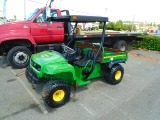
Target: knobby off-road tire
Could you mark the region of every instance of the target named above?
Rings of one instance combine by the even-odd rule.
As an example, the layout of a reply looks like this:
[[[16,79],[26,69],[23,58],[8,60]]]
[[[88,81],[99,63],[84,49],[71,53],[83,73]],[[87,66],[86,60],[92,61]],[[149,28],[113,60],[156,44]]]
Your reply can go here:
[[[122,51],[126,51],[127,49],[127,43],[123,40],[119,40],[121,41],[117,41],[114,46],[115,49],[118,49]]]
[[[24,68],[28,66],[31,54],[32,54],[31,51],[27,48],[23,46],[18,46],[14,47],[9,51],[7,55],[7,59],[10,65],[14,68],[15,68],[19,69]]]
[[[109,83],[113,85],[115,85],[121,82],[122,79],[124,74],[124,70],[122,66],[119,64],[114,65],[111,69],[108,68],[106,72],[107,72],[107,75],[104,75],[104,79]]]
[[[31,80],[30,76],[29,78],[29,73],[30,67],[28,65],[25,71],[25,75],[29,83],[32,83]]]
[[[50,80],[50,81],[46,83],[42,91],[42,97],[44,102],[46,106],[53,108],[57,108],[62,106],[67,102],[69,101],[71,92],[70,86],[65,82],[60,80]]]

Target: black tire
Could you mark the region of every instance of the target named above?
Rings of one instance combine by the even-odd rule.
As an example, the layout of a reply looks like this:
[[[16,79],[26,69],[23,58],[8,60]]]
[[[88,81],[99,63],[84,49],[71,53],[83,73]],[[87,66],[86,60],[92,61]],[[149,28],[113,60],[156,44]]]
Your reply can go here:
[[[122,51],[126,51],[127,49],[127,43],[123,40],[119,40],[121,41],[117,41],[114,45],[114,49],[117,49]]]
[[[46,106],[53,108],[57,108],[62,106],[63,105],[67,102],[69,101],[71,92],[70,86],[65,82],[60,80],[50,80],[50,81],[46,83],[42,91],[42,97],[44,102]]]
[[[107,75],[104,75],[104,79],[109,83],[113,85],[115,85],[121,82],[122,79],[124,74],[124,70],[122,66],[119,64],[114,65],[111,69],[106,69],[109,71],[106,71]]]
[[[30,67],[28,66],[25,71],[25,75],[29,83],[32,83],[31,80],[30,76],[29,78],[29,73]]]
[[[31,52],[29,49],[23,46],[16,46],[18,47],[14,47],[8,52],[7,56],[7,59],[10,65],[14,68],[20,69],[23,68],[27,67],[29,64],[30,57],[32,53]]]

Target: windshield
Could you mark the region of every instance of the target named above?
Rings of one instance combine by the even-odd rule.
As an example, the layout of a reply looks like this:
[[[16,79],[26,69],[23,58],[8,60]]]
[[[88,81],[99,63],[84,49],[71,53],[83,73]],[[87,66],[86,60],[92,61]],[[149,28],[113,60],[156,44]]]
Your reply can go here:
[[[36,9],[35,11],[30,14],[30,15],[26,17],[27,22],[28,21],[32,20],[35,15],[40,11],[40,9]]]

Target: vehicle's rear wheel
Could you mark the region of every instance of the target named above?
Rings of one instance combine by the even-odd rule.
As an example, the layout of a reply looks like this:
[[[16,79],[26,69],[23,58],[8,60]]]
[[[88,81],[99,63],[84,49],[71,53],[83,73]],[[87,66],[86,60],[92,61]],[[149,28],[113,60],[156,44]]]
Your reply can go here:
[[[114,48],[117,49],[121,50],[122,51],[126,51],[127,49],[127,43],[123,40],[119,40],[121,41],[117,41],[114,45]]]
[[[121,81],[123,77],[124,71],[123,67],[119,64],[114,65],[111,69],[106,69],[109,70],[105,72],[107,72],[107,75],[104,75],[104,79],[109,83],[113,85],[115,85],[121,82]]]
[[[23,46],[16,46],[18,47],[14,47],[8,52],[7,57],[7,59],[10,65],[15,68],[19,69],[27,67],[29,64],[29,60],[32,53],[31,52],[29,49]]]
[[[69,101],[71,92],[70,87],[66,82],[59,80],[50,80],[50,81],[46,83],[42,91],[42,96],[44,103],[48,106],[52,108],[56,108],[60,107],[65,104],[65,103]]]

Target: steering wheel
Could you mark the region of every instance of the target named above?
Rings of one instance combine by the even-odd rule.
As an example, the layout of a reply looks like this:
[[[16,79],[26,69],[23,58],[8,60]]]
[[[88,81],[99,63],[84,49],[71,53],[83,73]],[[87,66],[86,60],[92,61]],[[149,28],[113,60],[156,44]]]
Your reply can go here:
[[[62,47],[65,53],[70,54],[71,55],[75,53],[76,51],[69,47],[63,44]]]

